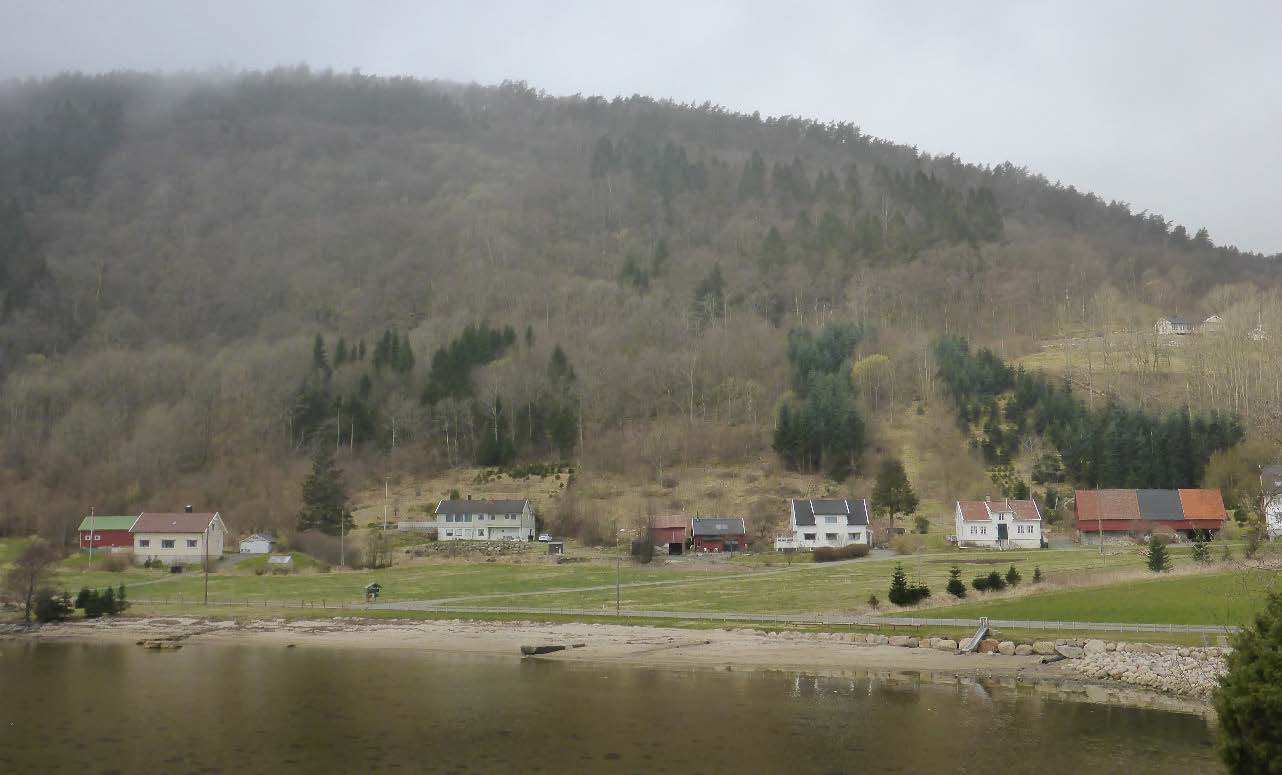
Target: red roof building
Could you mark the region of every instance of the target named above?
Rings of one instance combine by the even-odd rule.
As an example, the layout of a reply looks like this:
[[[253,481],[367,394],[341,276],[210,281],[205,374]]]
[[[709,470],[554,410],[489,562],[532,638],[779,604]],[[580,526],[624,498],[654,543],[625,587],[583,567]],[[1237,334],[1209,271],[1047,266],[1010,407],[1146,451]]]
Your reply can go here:
[[[690,516],[683,514],[657,516],[651,519],[649,527],[650,538],[654,546],[667,547],[669,555],[679,555],[683,553],[690,527]]]
[[[1192,539],[1198,531],[1216,532],[1221,529],[1227,516],[1220,492],[1212,489],[1146,490],[1078,490],[1075,494],[1075,526],[1085,540],[1093,535],[1145,534],[1158,526],[1170,528]]]

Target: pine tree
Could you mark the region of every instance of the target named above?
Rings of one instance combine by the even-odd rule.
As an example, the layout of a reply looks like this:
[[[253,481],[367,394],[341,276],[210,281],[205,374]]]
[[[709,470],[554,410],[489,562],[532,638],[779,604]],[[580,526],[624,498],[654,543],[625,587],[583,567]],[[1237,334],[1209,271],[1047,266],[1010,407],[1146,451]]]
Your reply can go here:
[[[116,597],[115,610],[117,613],[126,611],[129,606],[126,593],[126,588],[123,582],[119,585]]]
[[[1199,531],[1194,539],[1191,552],[1191,556],[1194,562],[1202,564],[1208,564],[1211,560],[1210,549],[1207,541],[1203,533]]]
[[[766,167],[764,160],[759,151],[754,150],[750,158],[745,164],[740,180],[738,191],[739,199],[758,198],[763,197],[765,193]]]
[[[317,333],[314,340],[313,351],[313,369],[328,375],[331,370],[323,337],[320,333]]]
[[[319,530],[330,535],[337,535],[344,530],[353,528],[354,524],[348,505],[348,498],[341,471],[335,463],[333,449],[328,442],[317,443],[313,458],[311,471],[302,484],[302,507],[297,518],[298,531]]]
[[[1151,535],[1147,548],[1147,566],[1150,571],[1158,573],[1169,571],[1171,567],[1171,561],[1165,544],[1155,535]]]
[[[1278,763],[1282,761],[1282,696],[1277,689],[1282,683],[1282,595],[1270,591],[1263,611],[1256,616],[1252,625],[1243,628],[1232,640],[1233,649],[1227,658],[1225,675],[1221,676],[1214,700],[1220,732],[1218,749],[1221,759],[1232,774],[1278,773]]]
[[[335,347],[334,356],[334,364],[335,368],[344,364],[348,358],[348,348],[345,338],[340,337]]]
[[[1022,579],[1022,575],[1018,571],[1014,565],[1012,564],[1004,577],[1006,582],[1009,586],[1014,587],[1018,585]]]
[[[1041,571],[1039,566],[1035,566],[1034,573],[1032,579],[1032,583],[1036,584],[1040,583],[1043,579],[1043,575]]]
[[[785,265],[787,261],[787,246],[776,226],[771,226],[762,242],[761,253],[761,264],[763,271],[768,271]]]
[[[957,598],[964,598],[966,595],[966,586],[961,580],[961,569],[955,565],[949,570],[949,579],[946,586],[946,591],[951,595]]]
[[[912,593],[908,584],[906,574],[901,564],[897,563],[894,569],[891,582],[888,593],[888,598],[892,604],[899,606],[904,606],[909,605],[913,602],[912,597]]]
[[[882,463],[877,476],[872,496],[874,512],[888,518],[890,534],[894,533],[894,522],[897,515],[910,515],[916,512],[918,504],[918,498],[912,488],[901,462],[895,458],[888,458]]]

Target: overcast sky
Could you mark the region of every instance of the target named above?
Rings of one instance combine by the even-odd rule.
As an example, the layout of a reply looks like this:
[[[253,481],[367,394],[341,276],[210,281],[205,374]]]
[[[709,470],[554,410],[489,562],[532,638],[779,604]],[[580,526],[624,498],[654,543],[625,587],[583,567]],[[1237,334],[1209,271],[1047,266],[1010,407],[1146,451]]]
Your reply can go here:
[[[1205,224],[1216,241],[1268,253],[1282,252],[1282,2],[986,2],[724,2],[499,0],[336,2],[317,0],[174,2],[167,0],[0,0],[0,77],[49,75],[65,70],[259,68],[288,64],[488,83],[514,77],[555,94],[633,94],[718,103],[734,109],[852,121],[872,134],[980,163],[1011,162],[1196,228]]]

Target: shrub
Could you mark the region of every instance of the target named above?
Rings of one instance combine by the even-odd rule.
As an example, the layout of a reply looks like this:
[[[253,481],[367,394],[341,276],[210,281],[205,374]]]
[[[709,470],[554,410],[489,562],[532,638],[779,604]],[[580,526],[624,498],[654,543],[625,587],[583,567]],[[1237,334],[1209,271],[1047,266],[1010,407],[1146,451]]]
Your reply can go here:
[[[891,541],[891,547],[898,555],[908,555],[917,553],[925,549],[926,537],[915,534],[906,534],[896,536]]]
[[[1005,581],[1009,586],[1014,587],[1018,585],[1022,579],[1022,575],[1018,571],[1013,564],[1012,564],[1005,575]]]
[[[976,577],[972,582],[972,587],[976,590],[981,592],[996,591],[1003,591],[1006,587],[1006,581],[999,571],[995,570],[984,576]]]
[[[901,564],[897,564],[893,574],[888,596],[892,603],[899,606],[906,606],[915,604],[931,596],[931,590],[924,584],[909,584]]]
[[[102,591],[81,588],[72,607],[84,610],[86,618],[93,619],[105,615],[115,615],[124,611],[129,607],[125,587],[122,583],[119,588],[119,592],[109,587]]]
[[[928,518],[922,515],[918,515],[914,517],[915,530],[919,534],[924,534],[928,533],[930,522]]]
[[[1037,584],[1041,582],[1044,578],[1039,566],[1035,566],[1034,573],[1032,579],[1032,583]]]
[[[97,563],[97,569],[105,572],[118,573],[122,572],[127,569],[130,563],[129,559],[126,555],[109,553],[103,556]]]
[[[813,555],[814,562],[827,562],[865,557],[869,554],[870,548],[863,544],[851,544],[841,547],[819,547],[814,550]]]
[[[59,622],[63,620],[74,611],[71,599],[65,590],[59,595],[50,588],[45,587],[37,591],[34,604],[34,614],[37,620],[42,623]]]
[[[949,570],[949,579],[946,586],[946,591],[951,595],[959,599],[966,597],[966,588],[964,582],[961,581],[961,569],[955,565]]]
[[[875,593],[870,593],[867,602],[868,606],[875,612],[879,609],[880,602],[878,598]]]

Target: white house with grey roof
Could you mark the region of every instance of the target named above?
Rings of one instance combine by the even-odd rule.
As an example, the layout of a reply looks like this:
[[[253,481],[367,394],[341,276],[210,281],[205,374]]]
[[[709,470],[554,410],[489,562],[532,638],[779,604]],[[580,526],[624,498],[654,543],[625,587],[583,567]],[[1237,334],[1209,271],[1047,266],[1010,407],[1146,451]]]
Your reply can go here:
[[[536,526],[535,519],[528,500],[475,500],[469,498],[441,500],[435,510],[435,526],[438,540],[534,541]]]
[[[791,499],[790,504],[790,534],[776,538],[775,546],[776,550],[809,550],[819,547],[839,547],[851,544],[871,544],[868,499]]]

